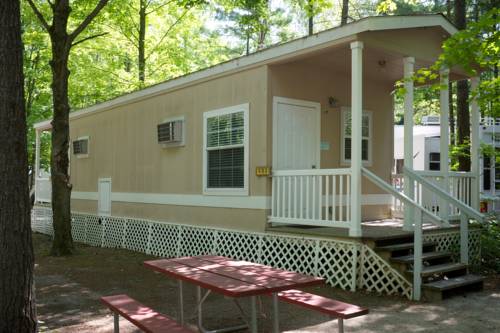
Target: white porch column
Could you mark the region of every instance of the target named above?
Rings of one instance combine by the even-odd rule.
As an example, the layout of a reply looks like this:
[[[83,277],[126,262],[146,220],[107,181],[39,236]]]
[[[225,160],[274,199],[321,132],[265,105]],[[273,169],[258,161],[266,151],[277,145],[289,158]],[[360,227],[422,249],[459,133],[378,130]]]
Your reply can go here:
[[[350,237],[358,237],[362,235],[361,224],[361,187],[362,147],[362,82],[362,60],[363,42],[359,41],[355,41],[350,44],[351,50],[351,223],[349,233]]]
[[[404,103],[404,163],[405,167],[413,170],[413,125],[414,127],[413,116],[414,86],[412,78],[414,71],[415,57],[406,57],[403,62],[404,64],[404,86],[405,90]],[[413,230],[414,208],[408,205],[404,207],[404,222],[403,229],[409,231]],[[411,198],[414,198],[414,183],[406,175],[404,178],[404,194]]]
[[[33,177],[33,182],[35,190],[35,203],[37,200],[36,196],[37,184],[37,178],[39,177],[40,165],[40,131],[37,129],[35,129],[35,164],[33,172],[34,172]]]
[[[480,193],[479,166],[480,143],[479,132],[480,114],[479,110],[479,106],[476,98],[471,100],[471,135],[470,139],[471,143],[471,172],[473,173],[473,177],[471,189],[471,205],[474,209],[479,210]],[[471,90],[476,91],[479,85],[479,77],[475,77],[471,79]]]
[[[442,189],[448,193],[450,192],[449,173],[449,87],[449,69],[443,69],[440,73],[440,83],[441,87],[440,92],[440,171],[443,176],[442,184]],[[439,209],[440,207],[440,216],[443,220],[448,221],[450,209],[449,205],[447,204],[445,200],[440,200]]]

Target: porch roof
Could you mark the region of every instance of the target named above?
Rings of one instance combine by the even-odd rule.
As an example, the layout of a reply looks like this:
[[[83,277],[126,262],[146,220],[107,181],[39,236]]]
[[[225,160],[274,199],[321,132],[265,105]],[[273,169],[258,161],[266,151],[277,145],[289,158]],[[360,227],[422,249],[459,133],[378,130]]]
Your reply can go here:
[[[437,27],[442,29],[445,34],[452,35],[458,31],[442,14],[433,14],[431,15],[394,16],[377,16],[364,18],[357,21],[278,45],[201,70],[148,87],[144,89],[125,94],[115,98],[77,111],[70,114],[70,119],[75,119],[95,113],[105,111],[123,105],[138,101],[219,77],[261,66],[281,62],[299,56],[351,41],[356,39],[357,35],[366,32],[419,28]],[[34,128],[38,130],[47,130],[51,128],[50,119],[34,124]]]

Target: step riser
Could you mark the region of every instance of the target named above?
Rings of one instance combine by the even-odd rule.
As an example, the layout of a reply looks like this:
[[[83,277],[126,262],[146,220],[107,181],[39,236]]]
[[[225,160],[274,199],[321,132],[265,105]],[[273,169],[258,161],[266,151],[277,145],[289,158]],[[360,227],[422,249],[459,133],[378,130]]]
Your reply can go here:
[[[460,269],[439,273],[428,276],[423,276],[422,279],[422,283],[425,283],[433,281],[440,280],[446,277],[447,278],[451,278],[465,275],[467,274],[467,270],[465,267],[464,269]]]
[[[414,241],[414,237],[412,236],[405,237],[407,236],[403,237],[395,238],[379,239],[375,241],[375,246],[378,247],[393,245],[407,243],[411,243]]]
[[[463,295],[469,292],[475,292],[482,291],[484,285],[482,281],[481,282],[471,283],[473,284],[464,285],[451,289],[445,290],[423,289],[422,292],[423,299],[427,301],[439,301],[459,295]]]

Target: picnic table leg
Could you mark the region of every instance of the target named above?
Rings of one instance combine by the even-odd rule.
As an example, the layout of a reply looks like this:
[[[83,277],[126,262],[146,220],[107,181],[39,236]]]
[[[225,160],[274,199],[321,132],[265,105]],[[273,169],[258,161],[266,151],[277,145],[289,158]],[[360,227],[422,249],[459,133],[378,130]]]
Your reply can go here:
[[[179,298],[179,312],[180,310],[179,317],[179,321],[181,325],[184,325],[184,309],[183,290],[183,282],[182,280],[178,280]]]
[[[273,333],[279,333],[279,311],[278,302],[279,302],[277,293],[272,293],[273,313]]]
[[[251,333],[257,333],[257,317],[256,300],[256,296],[252,296],[250,297],[251,307],[251,318],[250,327]]]
[[[340,333],[344,333],[344,331],[343,318],[338,318],[338,332]]]
[[[114,313],[114,333],[119,333],[119,315],[116,313]]]

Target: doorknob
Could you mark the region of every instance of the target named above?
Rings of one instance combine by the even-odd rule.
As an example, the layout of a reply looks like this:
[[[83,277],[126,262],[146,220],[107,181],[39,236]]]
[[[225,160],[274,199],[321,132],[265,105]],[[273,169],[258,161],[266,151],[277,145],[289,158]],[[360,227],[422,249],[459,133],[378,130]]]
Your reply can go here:
[[[312,169],[316,169],[316,165],[312,165]]]

